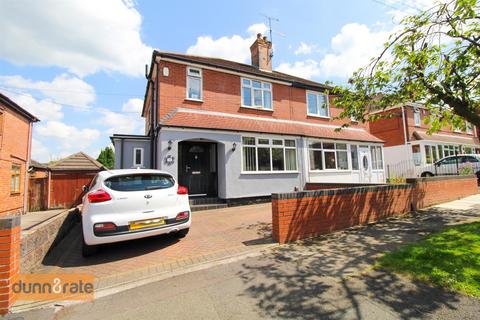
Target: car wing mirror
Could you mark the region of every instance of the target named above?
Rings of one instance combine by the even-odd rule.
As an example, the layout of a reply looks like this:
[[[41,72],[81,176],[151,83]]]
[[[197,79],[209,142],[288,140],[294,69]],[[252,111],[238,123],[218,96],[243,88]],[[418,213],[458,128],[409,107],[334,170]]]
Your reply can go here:
[[[85,185],[83,185],[82,188],[83,191],[85,192],[89,191],[89,186]]]

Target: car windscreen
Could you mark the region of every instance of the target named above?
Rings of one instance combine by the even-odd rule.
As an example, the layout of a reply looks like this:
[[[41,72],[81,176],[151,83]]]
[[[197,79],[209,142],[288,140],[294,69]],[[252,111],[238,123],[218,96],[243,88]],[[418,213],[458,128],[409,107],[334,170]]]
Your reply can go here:
[[[172,177],[168,175],[160,174],[132,174],[130,175],[125,175],[117,176],[109,178],[104,181],[104,185],[108,188],[112,190],[119,191],[141,191],[159,189],[163,189],[173,187],[175,183]]]

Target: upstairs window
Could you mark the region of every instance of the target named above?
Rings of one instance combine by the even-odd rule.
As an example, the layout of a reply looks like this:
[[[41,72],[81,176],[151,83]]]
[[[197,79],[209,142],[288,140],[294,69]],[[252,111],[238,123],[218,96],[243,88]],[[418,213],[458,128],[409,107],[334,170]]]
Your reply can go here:
[[[473,134],[473,127],[471,123],[467,122],[466,123],[466,133],[469,134]]]
[[[187,99],[201,101],[202,99],[202,70],[197,68],[187,67]]]
[[[242,106],[247,107],[259,108],[261,109],[272,110],[272,87],[271,83],[265,82],[243,78],[241,80],[242,85],[241,98]]]
[[[329,117],[329,111],[328,96],[325,94],[321,93],[307,92],[307,114],[311,116],[324,117]]]
[[[414,109],[414,125],[418,127],[421,125],[421,119],[420,110],[416,109],[415,111]]]
[[[134,167],[141,167],[143,166],[144,150],[143,148],[134,148]]]

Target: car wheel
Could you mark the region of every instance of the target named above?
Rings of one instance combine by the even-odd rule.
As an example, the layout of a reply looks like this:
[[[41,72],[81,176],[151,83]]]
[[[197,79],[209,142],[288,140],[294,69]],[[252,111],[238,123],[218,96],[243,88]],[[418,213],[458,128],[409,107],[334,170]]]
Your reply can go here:
[[[185,228],[187,229],[183,229],[179,231],[176,233],[175,234],[176,237],[180,238],[184,238],[189,232],[189,228]]]
[[[435,175],[429,172],[425,172],[421,174],[421,177],[432,177]]]
[[[98,246],[94,245],[87,245],[83,240],[82,251],[82,256],[84,257],[88,257],[93,255],[97,253],[98,251]]]

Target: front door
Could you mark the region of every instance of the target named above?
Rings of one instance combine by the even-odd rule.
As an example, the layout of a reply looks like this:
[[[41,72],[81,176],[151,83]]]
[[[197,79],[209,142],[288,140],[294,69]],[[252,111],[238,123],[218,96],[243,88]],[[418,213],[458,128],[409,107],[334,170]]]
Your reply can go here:
[[[179,150],[179,183],[187,187],[190,195],[193,196],[216,196],[216,143],[200,142],[181,142]]]
[[[360,182],[365,183],[370,183],[372,178],[371,167],[371,160],[370,151],[368,147],[360,147],[359,149],[360,171]]]

